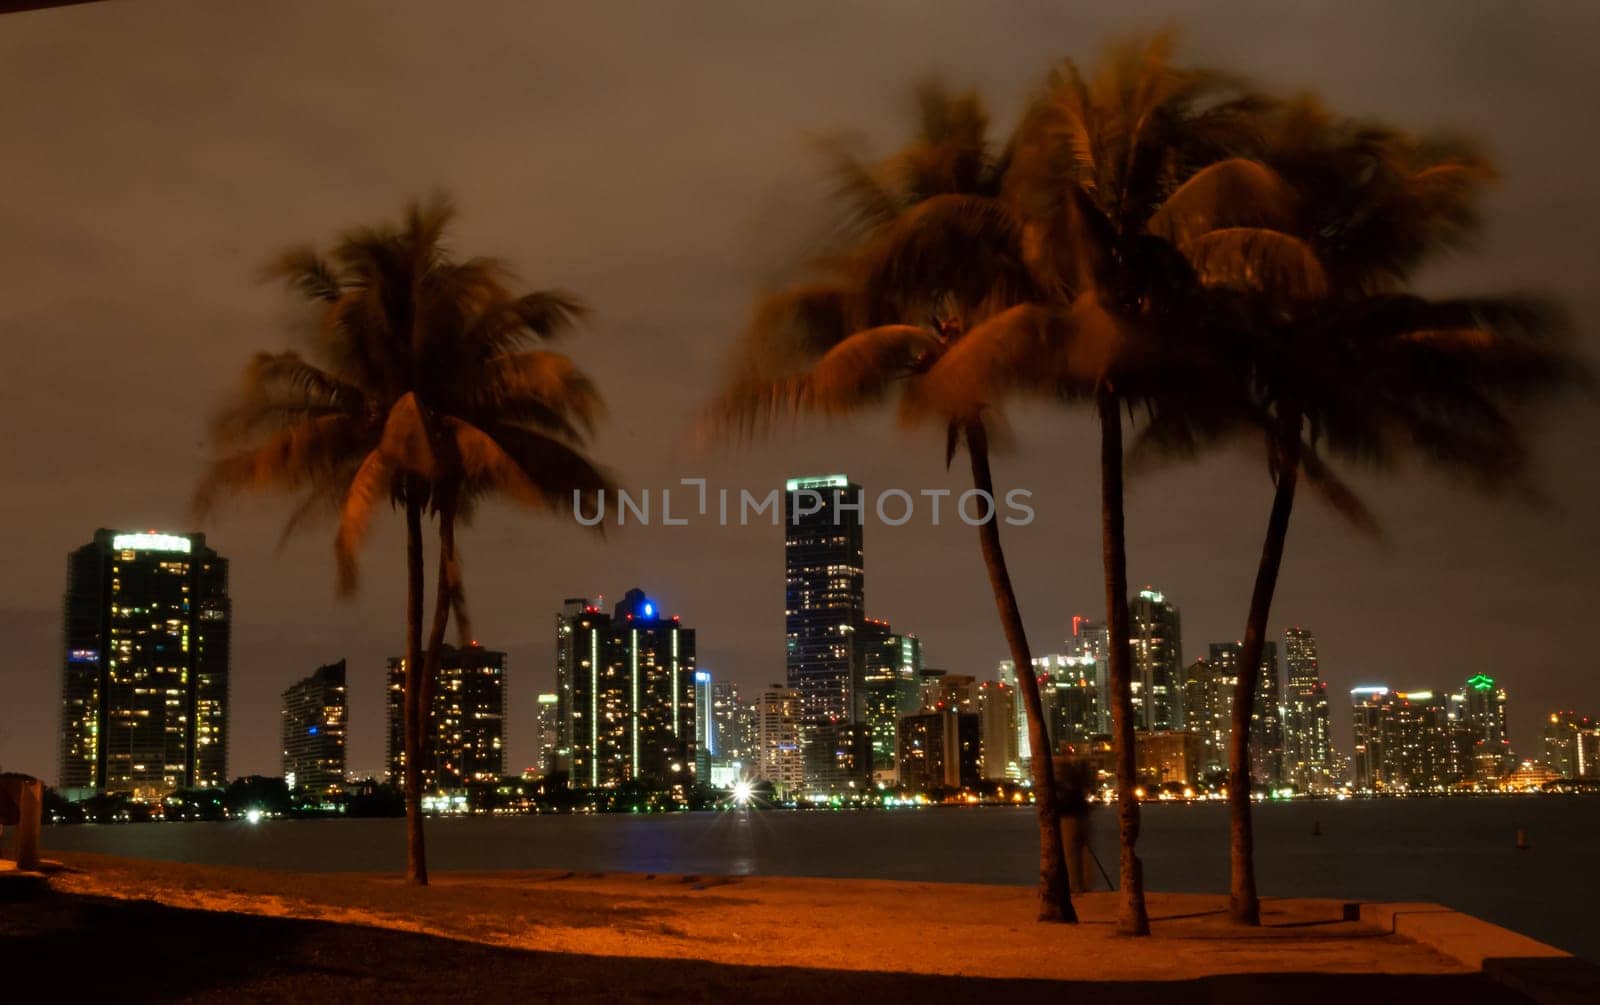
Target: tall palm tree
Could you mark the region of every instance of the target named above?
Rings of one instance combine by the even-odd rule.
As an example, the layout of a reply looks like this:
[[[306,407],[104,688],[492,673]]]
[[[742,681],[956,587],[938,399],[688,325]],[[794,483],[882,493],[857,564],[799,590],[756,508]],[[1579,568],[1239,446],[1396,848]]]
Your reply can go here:
[[[194,508],[205,514],[226,494],[283,491],[302,495],[283,532],[286,538],[326,514],[338,518],[334,544],[340,593],[353,593],[358,583],[358,554],[376,510],[384,500],[404,513],[407,594],[402,723],[408,881],[428,882],[420,801],[431,699],[449,608],[463,601],[454,535],[456,520],[490,491],[546,506],[562,506],[570,491],[593,491],[606,481],[576,450],[599,404],[591,386],[560,355],[523,349],[529,341],[562,331],[580,308],[570,296],[556,291],[513,297],[504,288],[505,267],[492,259],[455,260],[443,243],[453,212],[447,200],[439,197],[409,207],[400,225],[357,229],[343,235],[326,258],[308,246],[284,252],[266,270],[315,305],[311,359],[297,352],[261,353],[246,368],[241,389],[211,425],[217,455],[196,484]],[[440,519],[439,590],[432,630],[423,646],[424,574],[423,529],[430,512]]]
[[[914,394],[917,383],[937,359],[990,316],[1031,291],[1031,280],[1017,253],[1019,233],[998,195],[1009,155],[994,150],[988,135],[988,116],[978,99],[929,85],[920,90],[921,123],[917,137],[892,158],[874,163],[840,152],[836,160],[844,246],[820,265],[813,280],[773,294],[760,304],[726,389],[708,411],[714,427],[753,430],[794,414],[847,414],[898,398],[902,418],[916,423],[928,418],[928,405]],[[1040,921],[1076,921],[1057,819],[1051,752],[1037,678],[996,519],[978,526],[979,542],[1024,703],[1040,844]],[[994,495],[990,450],[994,416],[974,410],[933,414],[947,435],[946,464],[964,443],[975,488]]]
[[[1242,433],[1262,442],[1274,494],[1250,602],[1233,705],[1229,763],[1231,914],[1238,923],[1259,924],[1251,803],[1250,728],[1269,616],[1297,490],[1303,480],[1360,529],[1376,531],[1376,520],[1327,462],[1331,457],[1382,467],[1408,453],[1489,489],[1523,477],[1526,454],[1508,404],[1582,380],[1581,369],[1554,336],[1563,328],[1558,310],[1522,296],[1428,301],[1404,292],[1411,273],[1435,254],[1464,245],[1475,227],[1477,199],[1492,173],[1483,155],[1458,140],[1412,137],[1387,128],[1335,118],[1310,99],[1298,99],[1275,111],[1261,154],[1298,192],[1293,230],[1315,253],[1327,281],[1318,288],[1281,290],[1267,284],[1219,283],[1246,295],[1230,307],[1238,321],[1227,352],[1236,379],[1207,383],[1237,397],[1219,397],[1198,408],[1160,408],[1142,433],[1135,454],[1192,456],[1204,444]]]
[[[1101,521],[1121,854],[1119,931],[1139,936],[1149,931],[1137,841],[1139,829],[1123,504],[1123,414],[1164,399],[1182,399],[1207,355],[1217,320],[1204,292],[1210,283],[1270,279],[1289,288],[1318,287],[1323,281],[1311,250],[1285,229],[1294,194],[1271,167],[1241,155],[1250,148],[1265,103],[1227,75],[1175,64],[1169,33],[1112,47],[1091,79],[1069,61],[1056,70],[1030,107],[1019,132],[1003,198],[1023,224],[1021,251],[1042,297],[989,324],[983,336],[956,345],[931,369],[925,391],[950,411],[996,408],[1009,392],[1020,390],[1093,405],[1101,430]]]

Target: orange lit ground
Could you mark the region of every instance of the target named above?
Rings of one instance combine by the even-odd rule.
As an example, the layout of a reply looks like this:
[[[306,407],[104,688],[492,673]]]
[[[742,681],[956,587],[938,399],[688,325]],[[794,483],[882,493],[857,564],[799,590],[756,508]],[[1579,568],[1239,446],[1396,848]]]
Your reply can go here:
[[[621,964],[663,974],[690,962],[738,968],[799,968],[847,982],[909,974],[1024,981],[1016,987],[1045,987],[1035,982],[1088,982],[1103,990],[1178,991],[1173,981],[1239,982],[1319,1000],[1334,988],[1382,1001],[1384,988],[1415,994],[1420,982],[1453,993],[1504,995],[1469,968],[1424,946],[1358,922],[1342,921],[1338,902],[1268,900],[1263,928],[1247,932],[1227,924],[1220,896],[1156,894],[1150,900],[1154,934],[1148,941],[1120,938],[1112,930],[1115,894],[1094,894],[1078,899],[1084,923],[1071,928],[1032,922],[1032,890],[1012,887],[800,879],[567,874],[548,872],[438,875],[429,889],[413,889],[391,876],[287,874],[72,854],[51,886],[83,903],[149,901],[167,908],[336,923],[373,937],[372,927],[521,950],[601,973]],[[1332,975],[1417,975],[1374,985]]]

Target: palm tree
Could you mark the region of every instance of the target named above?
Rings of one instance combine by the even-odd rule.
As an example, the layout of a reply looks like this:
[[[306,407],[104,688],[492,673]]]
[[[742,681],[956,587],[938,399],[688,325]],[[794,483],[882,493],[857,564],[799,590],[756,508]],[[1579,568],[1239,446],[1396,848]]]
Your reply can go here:
[[[755,430],[793,414],[849,414],[899,396],[901,416],[910,423],[929,419],[928,404],[916,396],[916,384],[942,354],[1032,287],[1016,251],[1019,233],[998,195],[1009,155],[994,152],[988,136],[988,115],[975,95],[953,95],[935,84],[920,89],[921,124],[918,136],[894,157],[873,164],[837,150],[838,198],[845,211],[843,249],[820,265],[814,279],[768,296],[758,308],[727,387],[708,412],[713,428]],[[1057,820],[1051,753],[1037,678],[996,521],[991,518],[978,527],[979,543],[1024,702],[1040,840],[1039,920],[1076,922]],[[946,464],[965,443],[975,488],[994,495],[990,450],[994,416],[977,411],[933,413],[946,434]]]
[[[495,491],[544,506],[562,506],[572,490],[593,491],[606,481],[576,450],[599,405],[592,388],[562,356],[522,350],[528,341],[560,332],[580,309],[572,297],[555,291],[515,297],[505,291],[503,265],[491,259],[454,260],[442,242],[454,212],[446,199],[437,198],[410,206],[401,225],[351,230],[324,257],[309,247],[291,249],[268,266],[267,276],[283,280],[317,308],[310,360],[297,352],[259,353],[246,369],[239,393],[211,424],[217,454],[196,485],[194,508],[208,513],[225,494],[283,491],[302,495],[284,530],[285,539],[324,514],[338,518],[334,543],[340,593],[349,594],[358,586],[358,552],[382,500],[404,512],[407,580],[403,738],[404,787],[407,809],[407,879],[421,885],[428,881],[420,801],[432,689],[450,606],[463,609],[454,527],[480,497]],[[427,647],[421,641],[424,600],[423,523],[431,511],[440,519],[439,592]]]
[[[1336,119],[1310,99],[1296,100],[1276,111],[1261,155],[1297,190],[1295,233],[1314,251],[1327,282],[1308,289],[1281,290],[1259,283],[1240,290],[1247,302],[1231,306],[1239,322],[1231,354],[1236,378],[1210,383],[1229,393],[1198,408],[1160,408],[1135,447],[1135,454],[1192,456],[1199,446],[1242,432],[1263,443],[1274,495],[1250,602],[1233,705],[1229,763],[1231,914],[1238,923],[1259,924],[1251,808],[1250,727],[1270,611],[1298,486],[1303,480],[1359,528],[1376,532],[1376,522],[1354,492],[1331,469],[1325,455],[1381,467],[1409,453],[1490,489],[1522,477],[1526,451],[1506,404],[1581,380],[1581,369],[1551,337],[1562,328],[1559,311],[1520,296],[1428,301],[1403,292],[1411,273],[1432,256],[1465,243],[1475,227],[1477,198],[1492,173],[1483,155],[1458,140],[1415,138],[1386,128]]]
[[[1123,413],[1162,400],[1185,400],[1197,366],[1205,366],[1217,319],[1205,293],[1208,285],[1253,277],[1296,289],[1323,281],[1308,247],[1284,229],[1293,193],[1271,167],[1238,154],[1249,147],[1265,103],[1226,75],[1174,64],[1172,36],[1164,34],[1113,47],[1092,80],[1069,61],[1054,73],[1023,119],[1005,186],[1005,200],[1023,224],[1021,252],[1042,296],[1026,308],[1018,307],[946,353],[924,383],[927,394],[956,413],[994,407],[1017,389],[1094,406],[1101,430],[1101,521],[1121,854],[1119,930],[1126,934],[1149,934],[1141,864],[1136,853],[1139,826],[1130,661],[1123,490]]]

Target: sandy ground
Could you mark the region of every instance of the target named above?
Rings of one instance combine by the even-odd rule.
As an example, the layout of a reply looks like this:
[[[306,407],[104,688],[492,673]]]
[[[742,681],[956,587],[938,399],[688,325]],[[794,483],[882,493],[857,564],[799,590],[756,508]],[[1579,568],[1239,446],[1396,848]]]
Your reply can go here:
[[[1343,919],[1338,901],[1270,900],[1264,904],[1264,928],[1244,931],[1228,924],[1221,896],[1156,894],[1150,900],[1153,934],[1148,940],[1119,937],[1114,933],[1115,894],[1093,894],[1077,899],[1083,923],[1072,927],[1033,923],[1033,891],[1026,888],[809,879],[571,874],[553,872],[440,874],[429,889],[411,888],[394,876],[289,874],[74,854],[62,857],[69,870],[52,877],[52,888],[86,905],[145,900],[168,908],[366,926],[545,954],[713,963],[732,966],[1061,982],[1173,982],[1241,975],[1376,975],[1465,976],[1467,968],[1419,944]]]

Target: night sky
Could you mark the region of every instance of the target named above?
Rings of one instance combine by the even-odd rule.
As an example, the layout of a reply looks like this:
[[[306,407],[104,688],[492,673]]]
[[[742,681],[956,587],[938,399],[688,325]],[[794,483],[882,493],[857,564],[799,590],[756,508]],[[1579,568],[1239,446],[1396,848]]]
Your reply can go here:
[[[1503,167],[1482,250],[1425,276],[1434,293],[1534,289],[1561,296],[1576,315],[1591,357],[1600,301],[1591,57],[1600,35],[1600,6],[1568,3],[878,3],[356,4],[98,4],[0,17],[0,334],[5,350],[0,521],[8,530],[0,592],[0,766],[55,778],[64,558],[99,526],[201,531],[232,562],[234,626],[232,773],[277,773],[278,692],[322,662],[351,661],[351,770],[382,770],[381,671],[402,640],[401,523],[391,515],[376,523],[357,600],[334,599],[330,529],[275,548],[287,500],[246,502],[198,528],[185,507],[204,454],[203,423],[252,351],[291,347],[292,301],[254,277],[274,250],[394,216],[406,200],[442,186],[462,208],[455,248],[509,258],[528,287],[568,286],[596,306],[593,322],[568,348],[605,393],[612,413],[593,449],[633,489],[672,487],[683,476],[762,493],[796,473],[846,473],[869,490],[965,487],[965,471],[944,472],[941,437],[903,433],[884,417],[819,428],[740,450],[701,452],[687,428],[755,291],[815,238],[824,189],[810,136],[852,126],[886,150],[906,132],[910,84],[931,73],[984,90],[1003,127],[1057,57],[1090,58],[1105,35],[1179,19],[1197,61],[1227,64],[1279,89],[1317,89],[1339,109],[1415,127],[1451,126],[1486,139]],[[1296,515],[1272,623],[1314,629],[1334,698],[1336,743],[1350,747],[1346,689],[1358,683],[1448,688],[1481,670],[1509,689],[1513,746],[1536,757],[1538,718],[1556,706],[1600,713],[1596,647],[1595,405],[1577,401],[1545,413],[1536,429],[1545,509],[1468,495],[1422,471],[1363,486],[1389,533],[1382,544],[1362,540],[1309,500]],[[697,631],[701,665],[751,688],[783,677],[782,531],[769,525],[613,528],[602,541],[563,521],[503,508],[486,511],[462,539],[478,641],[509,650],[509,771],[534,763],[534,694],[553,687],[553,616],[564,597],[645,589]],[[1240,634],[1271,490],[1255,456],[1242,453],[1143,477],[1129,496],[1130,579],[1162,589],[1182,610],[1186,660]],[[1071,613],[1102,617],[1095,428],[1088,415],[1041,409],[1017,414],[1018,450],[997,462],[997,483],[1033,491],[1036,523],[1005,533],[1034,651],[1056,651]],[[923,637],[931,665],[986,677],[1006,654],[972,529],[952,520],[930,527],[925,510],[905,528],[866,527],[867,610]]]

